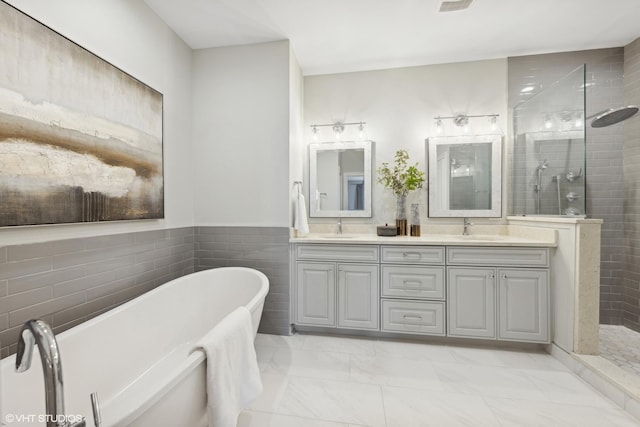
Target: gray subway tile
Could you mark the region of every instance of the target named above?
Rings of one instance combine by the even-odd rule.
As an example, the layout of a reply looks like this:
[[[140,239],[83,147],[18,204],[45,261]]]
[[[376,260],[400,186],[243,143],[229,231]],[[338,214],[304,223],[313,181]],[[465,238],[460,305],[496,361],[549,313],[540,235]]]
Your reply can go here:
[[[62,282],[78,278],[86,275],[86,270],[84,266],[77,266],[58,270],[53,270],[31,275],[8,280],[8,290],[9,294],[13,294],[56,284]]]
[[[124,234],[120,234],[106,235],[96,237],[86,238],[85,241],[85,250],[100,249],[111,248],[121,246],[128,246],[134,244],[134,235],[129,233]]]
[[[135,234],[135,243],[155,242],[160,240],[164,240],[168,236],[168,232],[165,230],[154,230],[150,231],[139,232]]]
[[[44,316],[48,316],[59,311],[66,309],[85,302],[85,292],[80,292],[78,293],[69,295],[26,307],[9,313],[9,326],[12,327],[19,325],[32,318],[40,318]]]
[[[2,269],[0,269],[0,280],[29,275],[51,270],[52,266],[52,260],[49,258],[37,258],[39,259],[22,260],[24,261],[7,262],[2,265]]]
[[[55,256],[53,258],[53,269],[59,269],[67,267],[82,265],[90,263],[104,261],[105,259],[112,258],[113,250],[112,248],[107,248],[103,249],[93,249],[71,254],[66,254]]]
[[[122,279],[107,283],[102,285],[89,288],[86,291],[87,300],[89,301],[95,299],[109,295],[112,295],[124,289],[131,287],[135,285],[135,277],[128,277]]]
[[[115,280],[115,276],[114,272],[109,271],[89,276],[86,276],[65,282],[63,282],[53,286],[53,298],[59,298],[67,295],[74,294],[78,292],[82,292],[89,288],[101,285]]]
[[[0,313],[6,313],[37,304],[52,299],[52,291],[50,287],[45,287],[10,295],[0,298]]]
[[[37,258],[42,258],[60,254],[78,252],[83,250],[83,244],[82,239],[71,239],[69,240],[64,240],[31,244],[17,245],[11,246],[7,248],[7,261],[18,261]]]
[[[53,314],[53,325],[50,325],[55,328],[59,326],[73,322],[79,319],[83,319],[95,312],[111,305],[113,300],[111,296],[106,296],[88,301],[84,303],[76,305],[70,308]]]

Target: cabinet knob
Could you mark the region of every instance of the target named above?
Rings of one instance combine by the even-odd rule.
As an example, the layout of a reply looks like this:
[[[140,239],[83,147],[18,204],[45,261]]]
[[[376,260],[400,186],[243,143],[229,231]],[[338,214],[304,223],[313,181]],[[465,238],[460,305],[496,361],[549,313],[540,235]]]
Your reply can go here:
[[[503,279],[507,279],[507,275],[505,274],[503,274],[502,277]]]

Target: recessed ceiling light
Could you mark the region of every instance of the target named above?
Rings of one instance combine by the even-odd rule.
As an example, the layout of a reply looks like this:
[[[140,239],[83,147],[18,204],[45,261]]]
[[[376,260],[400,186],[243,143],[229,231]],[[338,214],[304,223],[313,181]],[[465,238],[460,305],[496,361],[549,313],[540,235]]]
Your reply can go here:
[[[446,0],[441,3],[439,11],[442,12],[446,12],[457,11],[465,9],[469,7],[473,0]]]

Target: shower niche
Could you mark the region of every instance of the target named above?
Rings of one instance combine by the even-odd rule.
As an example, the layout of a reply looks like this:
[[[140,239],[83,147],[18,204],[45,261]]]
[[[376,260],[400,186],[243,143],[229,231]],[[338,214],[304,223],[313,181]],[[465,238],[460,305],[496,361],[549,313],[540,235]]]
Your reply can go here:
[[[513,167],[511,172],[512,192],[511,190],[512,213],[516,215],[586,216],[586,149],[585,126],[585,81],[585,67],[581,66],[553,85],[516,106],[513,113],[514,126]]]

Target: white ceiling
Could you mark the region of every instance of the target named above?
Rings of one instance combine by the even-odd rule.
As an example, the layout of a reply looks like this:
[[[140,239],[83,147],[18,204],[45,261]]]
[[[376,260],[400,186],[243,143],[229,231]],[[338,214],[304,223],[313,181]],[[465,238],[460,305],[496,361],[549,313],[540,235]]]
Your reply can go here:
[[[144,0],[191,48],[197,49],[289,39],[305,75],[320,74],[499,58],[531,54],[623,46],[640,36],[640,0],[474,0],[469,9],[439,14],[440,0]]]

